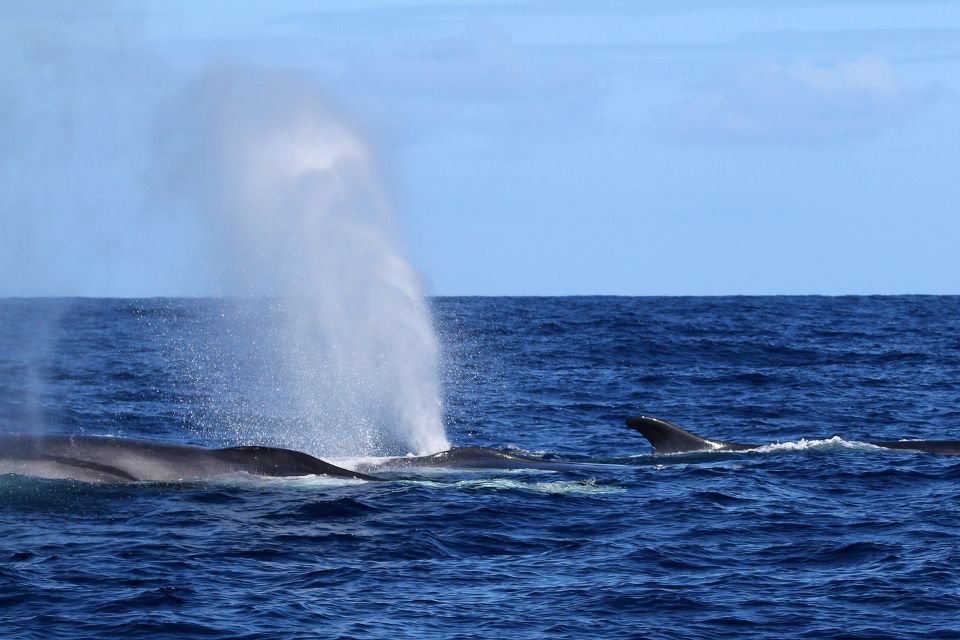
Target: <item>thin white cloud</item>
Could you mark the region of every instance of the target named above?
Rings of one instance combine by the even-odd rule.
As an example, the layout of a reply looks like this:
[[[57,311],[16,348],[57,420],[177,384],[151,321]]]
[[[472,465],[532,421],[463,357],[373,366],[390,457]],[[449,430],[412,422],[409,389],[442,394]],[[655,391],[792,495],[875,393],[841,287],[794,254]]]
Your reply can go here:
[[[570,56],[554,56],[525,45],[494,29],[475,24],[452,36],[436,37],[419,41],[404,40],[382,43],[344,61],[336,72],[326,75],[332,87],[348,89],[354,98],[391,110],[383,117],[392,121],[391,131],[404,131],[407,141],[422,141],[434,135],[447,135],[453,132],[468,132],[488,139],[491,131],[510,130],[510,140],[551,134],[557,127],[583,125],[594,118],[598,96],[598,72]]]
[[[839,60],[826,64],[804,59],[786,62],[769,59],[749,63],[737,71],[721,73],[707,85],[689,92],[662,114],[658,124],[667,138],[695,141],[715,141],[798,144],[803,143],[826,143],[874,134],[905,119],[934,97],[931,91],[908,84],[886,58],[878,56],[864,56],[855,59]]]
[[[775,78],[784,78],[787,82],[822,97],[847,96],[874,101],[895,99],[905,92],[905,87],[890,64],[882,58],[874,56],[867,56],[848,62],[840,62],[833,66],[817,66],[805,61],[789,66],[774,67]]]

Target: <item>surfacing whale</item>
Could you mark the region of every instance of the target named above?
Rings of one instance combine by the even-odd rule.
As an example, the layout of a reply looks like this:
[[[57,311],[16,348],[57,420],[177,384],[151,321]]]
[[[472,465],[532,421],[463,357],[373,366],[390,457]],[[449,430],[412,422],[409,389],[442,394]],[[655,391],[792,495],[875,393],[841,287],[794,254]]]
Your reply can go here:
[[[298,451],[262,446],[246,446],[217,449],[117,437],[50,435],[0,434],[0,475],[10,474],[98,483],[124,483],[144,481],[171,482],[239,473],[273,477],[317,475],[373,481],[382,479],[364,472],[345,469]],[[396,458],[362,467],[364,471],[396,471],[421,468],[446,468],[470,470],[493,469],[527,469],[557,471],[571,471],[610,468],[618,463],[568,461],[528,457],[486,447],[466,446],[424,456]],[[627,426],[641,433],[659,453],[688,453],[706,451],[740,451],[756,449],[764,445],[713,440],[701,437],[667,421],[647,416],[636,416],[626,419]],[[897,441],[872,441],[867,444],[889,449],[908,450],[943,455],[960,455],[960,441],[901,440]]]
[[[558,471],[572,471],[611,466],[603,463],[579,462],[527,457],[491,448],[475,446],[467,446],[455,448],[434,454],[414,457],[400,457],[362,467],[366,470],[373,471],[402,470],[413,468],[445,468],[469,470],[494,469],[524,469]]]
[[[382,480],[365,472],[394,471],[422,468],[442,468],[472,470],[531,469],[557,471],[584,470],[606,465],[525,457],[495,449],[475,446],[460,447],[425,456],[395,458],[363,466],[363,472],[345,469],[298,451],[260,446],[247,446],[216,449],[127,438],[99,436],[0,434],[0,475],[7,474],[98,483],[123,483],[144,481],[169,482],[239,473],[267,476],[294,476],[319,475],[366,480]]]
[[[238,473],[275,477],[317,475],[366,480],[380,480],[376,477],[335,466],[302,452],[279,448],[252,446],[211,449],[203,447],[115,437],[89,436],[0,434],[0,474],[14,474],[51,479],[73,480],[98,483],[122,483],[142,481],[168,482]]]
[[[764,445],[727,442],[707,439],[685,430],[667,421],[652,417],[639,415],[626,419],[627,426],[641,433],[650,443],[658,453],[681,453],[707,451],[740,451],[756,449]],[[899,440],[897,441],[871,441],[867,443],[881,448],[916,451],[941,455],[960,455],[960,441],[914,440]]]

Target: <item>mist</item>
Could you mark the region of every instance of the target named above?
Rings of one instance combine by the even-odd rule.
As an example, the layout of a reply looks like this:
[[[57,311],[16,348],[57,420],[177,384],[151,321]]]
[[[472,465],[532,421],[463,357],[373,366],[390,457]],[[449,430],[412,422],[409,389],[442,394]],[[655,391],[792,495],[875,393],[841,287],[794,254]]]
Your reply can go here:
[[[418,276],[399,247],[396,215],[386,194],[375,151],[358,128],[307,73],[210,62],[213,52],[182,66],[155,51],[135,5],[62,3],[0,9],[6,56],[0,63],[0,80],[17,90],[0,94],[0,271],[0,296],[219,296],[236,302],[208,327],[216,354],[196,354],[188,368],[193,385],[216,405],[202,421],[184,417],[189,426],[218,441],[285,444],[327,456],[437,451],[446,448],[437,371],[438,345]],[[66,299],[51,314],[31,326],[31,339],[10,346],[27,366],[17,421],[43,429],[39,408],[46,386],[41,373],[57,355],[60,318],[72,308]]]
[[[183,207],[194,207],[202,219],[222,292],[241,299],[225,321],[238,354],[254,351],[262,376],[244,374],[249,413],[264,418],[257,421],[258,438],[332,457],[435,452],[449,447],[442,422],[438,366],[439,348],[417,273],[400,251],[394,213],[387,198],[374,150],[357,129],[307,76],[284,70],[273,71],[220,65],[205,71],[172,105],[158,133],[158,168],[173,200]]]

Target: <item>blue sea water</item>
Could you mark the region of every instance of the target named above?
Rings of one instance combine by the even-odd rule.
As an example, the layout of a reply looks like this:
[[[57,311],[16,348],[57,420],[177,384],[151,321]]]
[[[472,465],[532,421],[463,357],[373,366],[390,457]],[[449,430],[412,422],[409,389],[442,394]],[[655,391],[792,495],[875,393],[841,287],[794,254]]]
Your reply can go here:
[[[614,461],[610,468],[572,471],[437,471],[397,474],[383,484],[339,480],[230,478],[169,484],[104,486],[0,476],[0,638],[609,638],[959,638],[960,630],[960,458],[875,449],[859,441],[907,438],[960,439],[960,297],[787,297],[643,298],[571,298],[442,298],[431,301],[443,348],[446,428],[451,442],[511,448],[527,454]],[[111,434],[212,445],[226,444],[271,418],[250,411],[241,397],[249,385],[228,361],[240,352],[212,328],[231,306],[218,300],[8,300],[0,300],[0,432],[39,428],[62,433]],[[657,455],[622,420],[637,413],[659,416],[710,438],[776,444],[754,452]]]

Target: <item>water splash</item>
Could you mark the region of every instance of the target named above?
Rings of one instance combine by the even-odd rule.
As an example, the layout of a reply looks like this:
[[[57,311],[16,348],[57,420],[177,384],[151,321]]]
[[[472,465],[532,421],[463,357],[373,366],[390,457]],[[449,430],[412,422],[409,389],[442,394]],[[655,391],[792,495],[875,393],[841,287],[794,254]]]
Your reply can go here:
[[[328,456],[384,455],[409,452],[423,454],[449,448],[442,423],[438,367],[438,344],[417,274],[398,248],[394,215],[381,186],[376,158],[369,144],[309,81],[291,74],[219,68],[208,72],[192,89],[179,110],[189,115],[179,122],[179,151],[175,154],[177,179],[203,208],[227,293],[254,301],[235,306],[254,314],[245,320],[239,337],[249,349],[264,351],[279,371],[263,371],[247,390],[258,397],[256,411],[269,417],[256,425],[258,437]],[[250,436],[249,426],[240,425],[238,435]]]
[[[865,451],[883,452],[892,450],[882,448],[866,442],[844,440],[839,435],[823,439],[809,439],[803,438],[796,441],[780,442],[758,447],[751,451],[763,453],[786,451],[811,451],[824,452]]]

